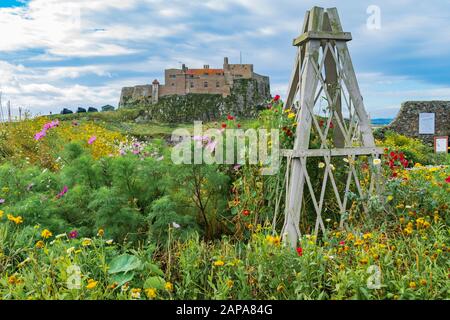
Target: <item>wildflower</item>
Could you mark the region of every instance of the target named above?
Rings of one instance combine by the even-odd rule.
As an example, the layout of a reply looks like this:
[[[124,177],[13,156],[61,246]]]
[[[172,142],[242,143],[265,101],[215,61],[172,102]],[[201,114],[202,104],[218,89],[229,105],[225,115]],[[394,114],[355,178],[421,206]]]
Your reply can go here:
[[[76,230],[74,230],[69,233],[69,237],[70,239],[74,239],[78,237],[78,231]]]
[[[329,166],[332,171],[336,170],[335,169],[335,166],[332,164],[329,165]]]
[[[145,292],[147,296],[149,299],[153,299],[156,298],[157,294],[157,293],[156,289],[152,288],[148,288],[144,290],[146,291]]]
[[[82,246],[87,247],[85,246],[90,246],[92,244],[92,240],[88,238],[84,238],[86,239],[83,239],[82,244]]]
[[[376,167],[377,166],[381,164],[381,159],[375,158],[377,159],[373,159],[373,163]]]
[[[166,282],[165,285],[165,289],[170,292],[173,291],[173,284],[170,282]]]
[[[174,222],[172,224],[173,228],[178,229],[181,227],[178,223]]]
[[[62,191],[55,197],[58,199],[59,199],[65,195],[68,191],[68,187],[66,186],[64,186]]]
[[[321,169],[325,167],[325,163],[321,162],[318,164],[319,169],[320,168]]]
[[[72,252],[76,251],[75,250],[75,247],[71,247],[67,249],[66,252],[69,256]]]
[[[285,290],[285,286],[283,284],[279,284],[281,285],[277,286],[277,292],[281,292]]]
[[[395,198],[391,195],[390,194],[387,198],[388,203],[389,202],[393,200]]]
[[[114,242],[113,241],[111,238],[109,241],[108,239],[105,243],[109,245],[110,245]]]
[[[249,216],[250,215],[250,211],[246,209],[247,210],[243,210],[243,215],[245,216]]]
[[[366,233],[363,235],[363,239],[366,240],[373,238],[372,237],[372,233]]]
[[[361,260],[360,258],[360,263],[363,264],[367,264],[368,263],[368,259],[366,258],[362,258]]]
[[[17,276],[13,275],[8,278],[8,283],[12,285],[17,284],[18,282]]]
[[[0,219],[3,217],[4,213],[4,211],[0,210]]]
[[[421,285],[423,286],[427,285],[427,281],[425,279],[421,279],[420,282]]]
[[[52,237],[52,231],[51,233],[48,229],[44,229],[41,234],[41,237],[45,239],[47,239],[51,237]]]
[[[288,119],[292,119],[296,117],[296,114],[294,113],[289,113],[288,115]]]
[[[219,260],[216,261],[212,264],[217,267],[225,266],[224,265],[225,263],[223,262],[225,261]]]
[[[0,204],[4,204],[6,200],[2,198],[0,200]]]
[[[35,245],[36,248],[40,249],[44,247],[45,245],[45,243],[43,241],[39,240]]]
[[[302,256],[303,255],[303,251],[302,247],[299,247],[296,249],[298,256]]]
[[[340,241],[339,244],[340,246],[344,246],[345,245],[345,241]]]
[[[90,290],[95,288],[97,285],[98,283],[99,282],[92,279],[89,279],[86,288]]]
[[[97,139],[97,137],[95,136],[93,136],[89,138],[88,143],[90,145],[92,145]]]
[[[281,244],[281,237],[279,236],[272,236],[268,235],[266,238],[266,239],[268,243],[273,245],[278,246]]]
[[[134,299],[140,299],[141,295],[141,289],[139,288],[133,288],[131,291],[131,297]]]
[[[99,229],[97,235],[97,236],[102,237],[104,236],[104,230],[103,229]]]
[[[234,281],[230,279],[228,279],[226,283],[226,284],[228,288],[232,288],[234,285]]]
[[[20,216],[14,217],[13,215],[9,214],[7,216],[8,220],[14,222],[16,225],[24,223],[23,222],[23,218]]]
[[[234,117],[230,115],[229,116],[228,114],[227,119],[231,121],[232,120],[234,120]]]
[[[224,123],[222,123],[221,127],[224,129],[228,126]]]
[[[445,181],[446,183],[450,183],[450,176],[446,178]]]
[[[237,127],[240,128],[241,128],[241,124],[237,124]]]
[[[417,284],[413,281],[412,280],[409,284],[409,286],[411,289],[415,289],[417,286]]]
[[[280,100],[281,96],[280,98],[280,95],[276,95],[273,100],[275,101],[275,102]]]

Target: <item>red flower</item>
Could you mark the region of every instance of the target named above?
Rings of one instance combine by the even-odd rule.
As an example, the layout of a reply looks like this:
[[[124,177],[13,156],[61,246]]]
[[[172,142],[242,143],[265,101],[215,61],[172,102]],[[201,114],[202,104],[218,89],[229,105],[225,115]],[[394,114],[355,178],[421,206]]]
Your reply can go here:
[[[232,120],[234,120],[234,117],[230,115],[229,116],[228,114],[227,119],[231,121]]]
[[[333,129],[334,127],[334,125],[332,121],[330,124],[330,128]]]
[[[224,123],[222,123],[221,127],[224,129],[228,126]]]
[[[340,240],[339,245],[344,246],[345,245],[345,241],[341,241]]]
[[[296,249],[298,256],[302,256],[303,255],[303,251],[302,247],[299,247]]]
[[[320,120],[319,122],[319,126],[322,127],[324,126],[324,120]]]
[[[237,127],[240,128],[241,128],[241,124],[237,124]]]
[[[250,211],[246,209],[247,210],[243,210],[243,215],[245,216],[249,216],[250,215]]]
[[[446,183],[450,183],[450,176],[446,178],[445,181]]]
[[[279,94],[278,96],[277,94],[274,98],[274,101],[278,101],[280,98]]]

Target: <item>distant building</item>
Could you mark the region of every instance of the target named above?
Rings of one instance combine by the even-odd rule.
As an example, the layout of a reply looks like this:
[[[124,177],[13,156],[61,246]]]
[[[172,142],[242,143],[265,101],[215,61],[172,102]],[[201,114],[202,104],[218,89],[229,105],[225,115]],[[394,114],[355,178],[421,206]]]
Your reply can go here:
[[[259,94],[263,96],[270,96],[270,84],[269,77],[260,75],[254,72],[252,64],[229,64],[228,58],[224,58],[223,68],[219,69],[213,69],[208,65],[204,65],[203,69],[190,69],[183,64],[182,69],[165,69],[165,84],[160,84],[159,80],[154,80],[151,85],[141,85],[133,87],[126,87],[122,89],[119,107],[124,107],[131,101],[145,100],[153,103],[157,103],[160,97],[172,95],[203,94],[219,94],[225,97],[230,96],[235,81],[243,79],[253,79],[257,81]]]

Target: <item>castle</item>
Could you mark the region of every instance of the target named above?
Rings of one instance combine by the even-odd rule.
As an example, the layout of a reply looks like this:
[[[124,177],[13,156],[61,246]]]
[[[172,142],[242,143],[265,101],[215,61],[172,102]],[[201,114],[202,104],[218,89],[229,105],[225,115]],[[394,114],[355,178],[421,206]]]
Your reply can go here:
[[[151,85],[141,85],[133,87],[126,87],[122,89],[119,107],[126,107],[136,102],[140,102],[156,104],[161,97],[176,95],[183,96],[190,94],[210,94],[221,95],[225,98],[233,94],[233,90],[235,83],[241,80],[253,80],[256,84],[256,90],[259,96],[270,97],[270,84],[269,77],[260,75],[254,72],[252,64],[230,64],[227,57],[224,57],[223,69],[213,69],[206,65],[201,69],[189,69],[183,64],[181,69],[165,69],[165,85],[160,84],[158,80],[154,80]]]

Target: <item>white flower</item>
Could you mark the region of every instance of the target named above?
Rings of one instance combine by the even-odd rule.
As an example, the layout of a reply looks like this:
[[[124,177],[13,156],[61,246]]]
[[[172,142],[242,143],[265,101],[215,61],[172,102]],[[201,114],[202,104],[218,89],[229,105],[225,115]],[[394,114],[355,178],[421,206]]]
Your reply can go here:
[[[374,159],[373,160],[373,164],[376,165],[376,166],[381,164],[381,159],[376,158]]]
[[[108,239],[105,243],[109,245],[110,245],[114,242],[113,241],[111,238],[109,241]]]
[[[55,239],[59,239],[67,236],[66,235],[65,233],[62,234],[57,235],[56,234]]]
[[[321,162],[318,164],[319,169],[320,168],[321,169],[325,167],[325,163]]]
[[[177,229],[181,227],[180,225],[175,222],[172,223],[173,228]]]
[[[349,163],[349,159],[348,158],[344,158],[343,161],[347,163]]]
[[[72,252],[76,251],[75,250],[75,247],[71,247],[67,249],[66,252],[69,256]]]

